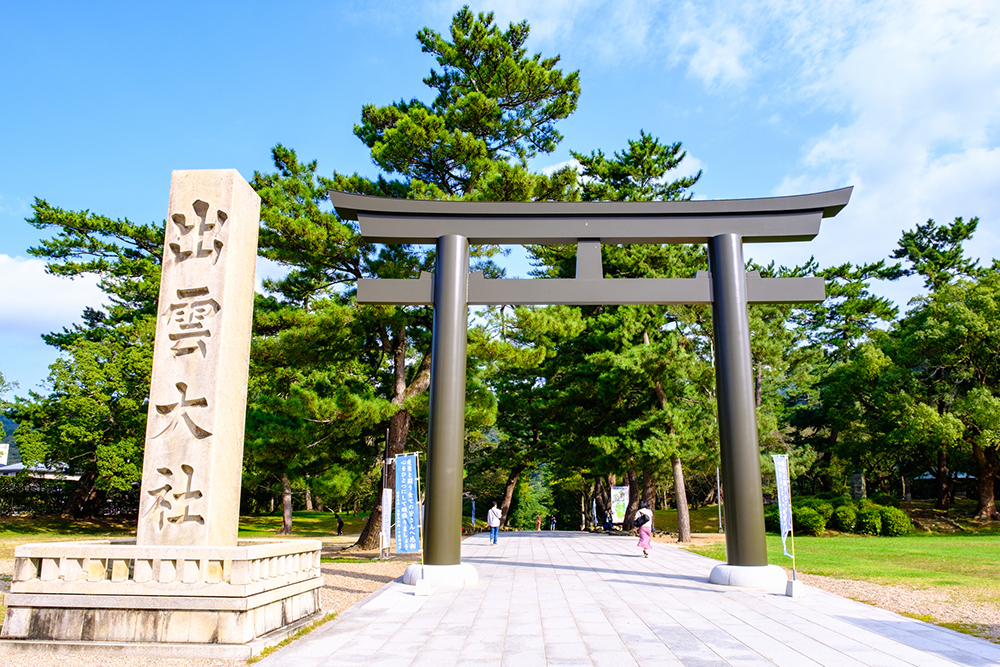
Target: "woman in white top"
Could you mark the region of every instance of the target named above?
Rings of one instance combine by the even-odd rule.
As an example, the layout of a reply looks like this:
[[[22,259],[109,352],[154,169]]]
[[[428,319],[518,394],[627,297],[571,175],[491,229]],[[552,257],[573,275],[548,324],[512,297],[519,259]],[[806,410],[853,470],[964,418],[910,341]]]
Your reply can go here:
[[[643,548],[644,557],[648,559],[648,549],[651,549],[651,537],[653,525],[653,514],[645,501],[640,501],[640,508],[636,514],[634,522],[637,527],[639,538],[638,546]]]

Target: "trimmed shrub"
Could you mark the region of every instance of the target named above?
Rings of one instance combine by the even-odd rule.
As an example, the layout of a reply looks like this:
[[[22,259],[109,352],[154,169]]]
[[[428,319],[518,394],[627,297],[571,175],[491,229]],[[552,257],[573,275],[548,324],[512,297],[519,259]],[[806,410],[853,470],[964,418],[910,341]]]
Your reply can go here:
[[[798,534],[818,536],[824,533],[826,526],[826,520],[820,512],[808,507],[793,508],[793,514],[794,528]]]
[[[910,518],[903,510],[893,507],[885,507],[881,508],[882,528],[881,534],[884,536],[899,536],[908,534],[912,526]]]
[[[889,494],[880,493],[872,496],[871,500],[878,505],[888,507],[898,507],[900,503],[900,499],[893,495]]]
[[[841,497],[834,499],[832,503],[835,509],[844,506],[848,506],[854,509],[855,505],[854,501],[849,497],[845,496],[841,496]]]
[[[766,508],[764,516],[765,524],[765,528],[767,532],[780,533],[780,518],[777,505],[771,505]]]
[[[824,523],[828,523],[834,511],[833,505],[827,502],[823,502],[818,504],[813,507],[817,512],[823,516]]]
[[[815,496],[816,498],[828,501],[834,501],[843,498],[842,494],[840,492],[832,491],[825,491],[816,494]]]
[[[876,505],[860,508],[857,515],[855,530],[858,534],[876,536],[881,534],[882,528],[882,508]]]
[[[857,514],[852,504],[844,504],[835,509],[832,516],[833,526],[838,530],[845,532],[853,532],[856,524]]]

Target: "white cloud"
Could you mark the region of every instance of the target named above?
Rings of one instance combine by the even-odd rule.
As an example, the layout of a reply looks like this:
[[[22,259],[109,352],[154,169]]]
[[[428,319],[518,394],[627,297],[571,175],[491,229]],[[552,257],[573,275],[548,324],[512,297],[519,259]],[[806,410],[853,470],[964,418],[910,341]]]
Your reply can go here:
[[[10,215],[16,217],[21,217],[29,211],[27,203],[21,199],[16,197],[12,199],[0,194],[0,215]]]
[[[542,167],[540,170],[542,174],[549,176],[557,171],[566,167],[573,167],[579,174],[581,165],[580,165],[579,161],[574,158],[553,165]]]
[[[699,11],[694,4],[688,3],[681,8],[674,17],[675,35],[672,62],[688,61],[688,72],[709,86],[738,83],[747,78],[748,70],[744,62],[751,47],[747,34],[739,25],[725,21],[724,15],[710,11]]]
[[[849,122],[829,128],[809,143],[801,164],[776,190],[781,194],[856,184],[852,204],[842,213],[845,238],[855,242],[841,246],[844,252],[883,256],[893,248],[902,231],[932,217],[944,223],[956,216],[982,216],[980,230],[970,251],[987,259],[1000,255],[997,233],[1000,228],[1000,141],[1000,48],[1000,18],[995,5],[973,1],[944,3],[926,2],[887,5],[879,12],[842,58],[810,83],[809,91],[829,104],[846,104],[851,110]],[[855,241],[865,238],[862,248]]]
[[[0,254],[0,283],[4,288],[0,293],[0,334],[15,335],[38,335],[59,329],[77,321],[85,306],[98,307],[104,302],[104,295],[98,287],[97,277],[85,276],[73,280],[45,274],[45,262],[39,259],[28,259]]]

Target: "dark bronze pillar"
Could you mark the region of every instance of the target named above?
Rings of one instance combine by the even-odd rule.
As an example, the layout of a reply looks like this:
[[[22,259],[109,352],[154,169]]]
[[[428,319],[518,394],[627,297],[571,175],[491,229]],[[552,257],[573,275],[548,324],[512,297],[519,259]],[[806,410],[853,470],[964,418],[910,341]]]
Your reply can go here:
[[[425,565],[456,565],[460,563],[461,543],[461,517],[464,459],[466,364],[468,309],[469,245],[465,236],[447,235],[438,239],[434,291],[434,311],[430,389],[428,451],[424,537]]]
[[[708,245],[713,294],[712,306],[715,348],[715,360],[722,480],[725,503],[725,527],[728,564],[740,566],[765,566],[767,562],[760,470],[758,436],[756,419],[744,264],[741,237],[736,234],[723,234],[713,237]]]

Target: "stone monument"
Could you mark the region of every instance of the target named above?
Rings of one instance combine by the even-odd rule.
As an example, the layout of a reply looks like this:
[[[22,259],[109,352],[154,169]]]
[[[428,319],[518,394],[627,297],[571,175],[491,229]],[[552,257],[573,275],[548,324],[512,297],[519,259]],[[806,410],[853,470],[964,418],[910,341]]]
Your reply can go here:
[[[319,614],[320,545],[319,541],[237,541],[246,401],[260,199],[236,170],[173,171],[165,239],[136,540],[75,542],[21,545],[15,549],[15,570],[0,642],[0,651],[112,651],[120,653],[202,657],[248,658],[313,620]]]

